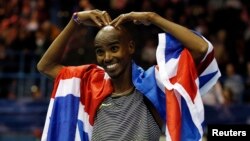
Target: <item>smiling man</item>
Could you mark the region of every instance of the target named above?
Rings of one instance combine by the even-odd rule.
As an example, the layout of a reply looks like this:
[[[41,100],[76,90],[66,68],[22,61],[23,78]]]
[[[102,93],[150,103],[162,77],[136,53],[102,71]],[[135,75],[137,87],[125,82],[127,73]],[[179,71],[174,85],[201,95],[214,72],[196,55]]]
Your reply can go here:
[[[163,18],[154,12],[134,12],[123,14],[111,21],[108,12],[95,10],[74,13],[69,23],[51,45],[39,62],[37,67],[39,71],[51,78],[55,79],[54,85],[43,134],[42,140],[91,140],[95,141],[114,140],[134,140],[152,141],[159,140],[163,127],[167,140],[177,141],[182,140],[201,140],[203,133],[204,112],[201,99],[201,95],[207,92],[215,83],[220,75],[216,61],[213,56],[213,48],[209,41],[186,28]],[[132,56],[136,48],[133,40],[123,23],[132,22],[146,25],[153,24],[157,26],[167,33],[163,33],[159,34],[159,44],[157,50],[157,65],[153,66],[145,71],[132,60]],[[83,25],[91,25],[98,26],[100,29],[95,38],[94,45],[97,61],[99,66],[93,64],[78,66],[63,66],[60,63],[64,49],[72,33],[77,31]]]
[[[111,80],[113,86],[115,91],[102,102],[101,106],[97,112],[94,125],[93,130],[92,140],[98,141],[105,140],[159,140],[161,133],[160,129],[160,125],[158,126],[152,115],[148,109],[144,101],[143,95],[139,91],[134,88],[132,81],[132,56],[134,52],[135,48],[134,43],[129,34],[123,27],[117,28],[113,26],[109,25],[104,27],[100,30],[96,36],[94,45],[96,54],[97,61],[100,66],[104,68],[105,72],[110,76]]]
[[[94,43],[96,55],[97,60],[98,64],[102,66],[112,79],[118,79],[122,80],[126,79],[131,78],[131,65],[132,55],[134,52],[134,48],[135,50],[134,44],[132,40],[129,36],[125,29],[121,28],[117,29],[110,25],[102,28],[98,33],[95,38],[95,43]],[[121,77],[123,78],[118,78]]]

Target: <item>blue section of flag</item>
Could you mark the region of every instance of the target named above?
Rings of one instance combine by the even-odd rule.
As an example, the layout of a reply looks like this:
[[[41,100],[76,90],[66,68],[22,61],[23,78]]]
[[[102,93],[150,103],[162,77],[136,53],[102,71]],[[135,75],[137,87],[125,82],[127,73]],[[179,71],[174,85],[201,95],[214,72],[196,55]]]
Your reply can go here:
[[[84,133],[84,125],[83,121],[79,120],[78,119],[77,125],[78,123],[79,132],[81,140],[82,141],[89,141],[88,135],[85,131]]]
[[[198,130],[193,121],[189,110],[192,110],[190,109],[189,109],[185,100],[182,96],[181,98],[181,114],[182,112],[181,127],[182,125],[180,136],[181,134],[181,141],[197,141],[202,138],[201,137],[201,136]]]
[[[50,122],[48,132],[47,140],[50,141],[67,141],[71,140],[75,138],[76,127],[79,104],[79,97],[76,97],[71,94],[68,95],[64,97],[56,97],[54,103],[52,111],[52,114],[50,118]]]
[[[175,58],[175,59],[179,57],[180,54],[183,49],[183,47],[181,43],[174,37],[171,35],[166,33],[166,41],[165,56],[165,62],[168,62],[170,59]]]
[[[165,121],[166,117],[166,99],[165,94],[158,86],[156,82],[155,75],[155,69],[154,67],[150,67],[147,71],[145,71],[140,67],[133,63],[132,70],[132,79],[135,86],[138,90],[148,98],[157,110],[159,113],[162,119]]]
[[[215,71],[215,72],[210,73],[199,77],[199,88],[201,88],[213,78],[218,72],[219,71]]]

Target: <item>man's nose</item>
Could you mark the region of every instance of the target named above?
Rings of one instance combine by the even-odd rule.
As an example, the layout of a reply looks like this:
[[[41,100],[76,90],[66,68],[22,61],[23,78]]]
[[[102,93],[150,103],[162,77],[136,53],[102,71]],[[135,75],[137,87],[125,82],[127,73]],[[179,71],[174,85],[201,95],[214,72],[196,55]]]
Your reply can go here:
[[[106,63],[107,63],[111,62],[112,58],[112,54],[109,52],[105,52],[104,61]]]

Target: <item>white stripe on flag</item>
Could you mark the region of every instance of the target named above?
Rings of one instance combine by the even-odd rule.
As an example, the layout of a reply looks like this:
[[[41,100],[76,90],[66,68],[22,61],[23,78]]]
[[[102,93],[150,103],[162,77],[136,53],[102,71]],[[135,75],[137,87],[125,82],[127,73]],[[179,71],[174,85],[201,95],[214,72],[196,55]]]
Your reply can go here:
[[[73,77],[69,79],[60,80],[56,93],[56,96],[54,97],[64,97],[70,94],[71,94],[77,97],[80,97],[80,78]]]
[[[46,118],[44,127],[42,135],[41,141],[47,141],[48,127],[49,129],[50,119],[51,115],[54,103],[54,99],[50,99],[49,107],[48,108]]]
[[[193,102],[190,97],[188,93],[186,91],[182,86],[181,84],[177,83],[175,83],[174,87],[175,91],[177,91],[185,100],[191,115],[192,119],[192,120],[196,126],[199,131],[200,135],[203,135],[203,129],[201,124],[204,120],[204,117],[202,116],[197,116],[201,114],[203,115],[204,113],[203,106],[201,100],[200,102],[198,101],[202,99],[201,98],[197,98],[197,100],[195,100],[199,103],[193,103]],[[197,95],[198,94],[200,93],[197,93],[196,95],[196,97],[200,97],[201,96]],[[184,116],[186,115],[181,115]]]
[[[80,103],[79,105],[78,120],[81,120],[84,124],[84,132],[88,134],[89,141],[91,140],[93,127],[89,122],[89,116],[87,112],[85,112],[84,108],[86,107]],[[77,131],[79,131],[78,129]]]
[[[208,45],[208,49],[206,54],[202,60],[201,62],[204,61],[208,54],[213,50],[213,46],[205,37],[201,36],[207,43]]]

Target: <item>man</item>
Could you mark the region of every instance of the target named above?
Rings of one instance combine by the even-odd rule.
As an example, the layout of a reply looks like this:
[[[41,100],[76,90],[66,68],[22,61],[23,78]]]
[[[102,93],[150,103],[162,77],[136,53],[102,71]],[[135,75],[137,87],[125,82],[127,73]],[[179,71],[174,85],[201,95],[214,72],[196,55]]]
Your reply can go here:
[[[153,12],[134,12],[123,14],[112,20],[106,11],[92,10],[75,13],[69,23],[51,45],[38,64],[38,70],[51,78],[55,79],[55,83],[52,98],[54,99],[50,104],[42,140],[109,140],[159,140],[161,133],[160,129],[162,124],[166,125],[166,135],[168,140],[180,140],[187,139],[200,140],[202,136],[203,109],[202,105],[193,105],[193,102],[201,102],[199,96],[200,92],[192,91],[196,86],[197,73],[203,72],[204,64],[209,64],[204,57],[209,56],[208,51],[211,52],[211,44],[205,39],[195,34],[188,29],[165,19]],[[170,34],[184,45],[187,50],[183,49],[176,52],[181,52],[180,58],[183,64],[179,67],[185,67],[187,72],[180,72],[181,77],[173,77],[177,80],[170,78],[174,69],[173,67],[165,69],[164,60],[161,60],[162,55],[168,55],[164,51],[164,47],[160,49],[158,57],[158,65],[151,68],[145,72],[132,61],[132,56],[135,50],[135,45],[130,35],[126,29],[122,24],[131,21],[137,24],[153,24]],[[95,65],[86,65],[75,67],[67,67],[60,64],[65,46],[72,33],[76,31],[82,24],[87,25],[94,25],[101,28],[95,38],[94,44],[97,61],[102,68]],[[181,121],[180,115],[181,111],[179,106],[181,101],[177,94],[185,95],[186,91],[191,93],[191,98],[184,98],[188,103],[188,107],[198,108],[191,112],[191,118],[195,119],[194,123],[190,126],[198,130],[186,136],[187,131],[183,131],[183,125],[186,125],[188,119]],[[194,84],[183,91],[176,85],[172,85],[177,82],[179,84],[186,83],[187,85]],[[159,38],[159,46],[165,46],[165,34]],[[218,78],[220,74],[217,70],[216,75],[210,83],[211,86]],[[76,103],[76,101],[80,101],[79,105],[67,107],[68,103]],[[63,99],[68,96],[67,100]]]

